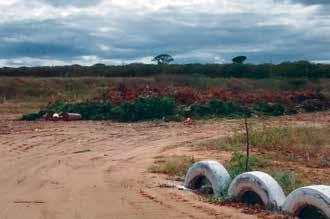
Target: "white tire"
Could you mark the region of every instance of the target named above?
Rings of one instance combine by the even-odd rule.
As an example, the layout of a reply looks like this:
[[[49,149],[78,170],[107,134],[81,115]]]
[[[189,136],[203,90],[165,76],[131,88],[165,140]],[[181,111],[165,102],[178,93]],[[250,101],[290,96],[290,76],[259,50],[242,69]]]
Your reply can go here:
[[[285,195],[282,189],[275,179],[266,173],[262,172],[254,171],[256,172],[247,172],[240,175],[236,177],[230,185],[228,195],[233,198],[241,198],[247,192],[252,192],[258,195],[261,200],[266,207],[273,210],[278,210],[280,206],[284,203],[285,199]]]
[[[213,194],[217,196],[225,194],[230,182],[231,182],[231,178],[229,174],[225,168],[221,164],[216,161],[201,161],[192,165],[189,169],[185,177],[185,180],[184,185],[186,188],[193,189],[197,189],[198,185],[197,184],[200,179],[204,177],[209,181],[212,186],[213,192]]]
[[[330,186],[320,185],[315,185],[313,186],[303,187],[296,190],[291,193],[287,198],[284,203],[282,207],[282,211],[287,214],[295,216],[298,216],[305,207],[311,206],[318,209],[328,218],[330,218]]]

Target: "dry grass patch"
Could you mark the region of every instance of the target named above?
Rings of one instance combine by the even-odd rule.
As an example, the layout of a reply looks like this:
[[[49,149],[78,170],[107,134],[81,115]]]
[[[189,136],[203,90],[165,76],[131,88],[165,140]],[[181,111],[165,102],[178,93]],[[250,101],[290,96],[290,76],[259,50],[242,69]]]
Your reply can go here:
[[[171,157],[157,160],[154,165],[149,168],[149,171],[153,173],[159,173],[166,174],[170,176],[172,176],[183,177],[186,173],[190,166],[196,162],[194,158],[193,157],[183,156],[173,156],[175,157]]]
[[[253,150],[255,150],[262,154],[270,156],[275,160],[294,161],[302,162],[307,165],[305,166],[326,168],[330,167],[330,126],[323,127],[265,127],[260,130],[251,130],[250,139]],[[205,146],[225,150],[240,150],[244,149],[246,142],[246,136],[241,132],[230,137],[222,138],[202,144],[201,146]]]

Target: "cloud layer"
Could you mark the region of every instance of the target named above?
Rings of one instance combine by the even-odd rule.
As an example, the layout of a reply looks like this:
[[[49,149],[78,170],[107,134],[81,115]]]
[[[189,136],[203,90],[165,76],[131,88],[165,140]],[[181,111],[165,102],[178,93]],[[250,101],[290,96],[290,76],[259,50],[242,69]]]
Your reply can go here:
[[[330,5],[328,0],[230,0],[137,0],[133,2],[128,0],[7,0],[0,3],[0,66],[8,66],[59,65],[76,63],[84,65],[89,65],[101,62],[107,64],[119,64],[135,62],[141,62],[150,63],[150,57],[162,53],[168,53],[174,56],[177,63],[189,63],[193,62],[208,63],[215,63],[229,62],[234,55],[247,55],[250,62],[256,63],[267,62],[277,62],[302,59],[324,61],[330,61]]]

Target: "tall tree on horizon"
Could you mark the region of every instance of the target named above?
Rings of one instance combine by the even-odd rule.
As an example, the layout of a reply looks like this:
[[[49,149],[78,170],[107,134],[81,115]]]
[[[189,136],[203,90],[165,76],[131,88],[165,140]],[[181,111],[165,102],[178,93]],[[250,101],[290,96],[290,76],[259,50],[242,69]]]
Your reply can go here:
[[[238,56],[236,57],[235,57],[232,59],[233,63],[238,64],[242,64],[246,61],[247,57],[245,56]]]
[[[167,54],[161,54],[157,56],[152,59],[153,63],[154,62],[156,61],[158,65],[164,64],[168,64],[173,61],[174,61],[173,57]]]

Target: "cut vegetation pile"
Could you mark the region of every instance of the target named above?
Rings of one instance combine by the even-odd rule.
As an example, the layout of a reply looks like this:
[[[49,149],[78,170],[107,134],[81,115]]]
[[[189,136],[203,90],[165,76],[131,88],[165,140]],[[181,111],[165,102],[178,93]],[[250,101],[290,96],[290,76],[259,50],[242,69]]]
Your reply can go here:
[[[137,121],[157,119],[174,120],[182,120],[186,117],[200,118],[221,117],[240,117],[246,114],[249,116],[253,114],[262,115],[277,116],[302,112],[309,112],[325,110],[330,107],[330,100],[320,93],[315,91],[297,92],[278,92],[267,90],[260,90],[257,92],[237,92],[220,88],[201,89],[186,87],[151,87],[147,86],[134,88],[128,88],[122,84],[118,86],[111,87],[102,95],[90,101],[75,103],[70,103],[58,102],[51,104],[45,109],[36,114],[23,116],[23,120],[35,120],[40,118],[46,113],[80,113],[85,120],[113,120],[126,122],[127,121]]]

